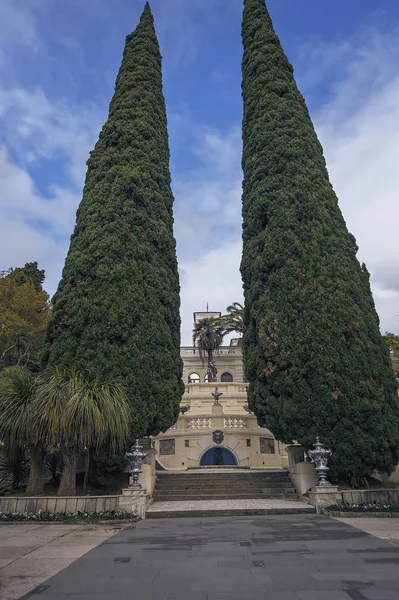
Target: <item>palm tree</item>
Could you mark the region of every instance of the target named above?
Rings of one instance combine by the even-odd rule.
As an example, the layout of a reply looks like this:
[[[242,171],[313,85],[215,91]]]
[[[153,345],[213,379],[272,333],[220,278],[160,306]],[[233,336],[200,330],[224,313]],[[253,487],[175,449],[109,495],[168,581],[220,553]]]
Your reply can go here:
[[[97,380],[88,381],[76,373],[55,369],[44,373],[42,377],[36,393],[33,425],[39,439],[44,439],[54,448],[59,446],[62,454],[64,466],[58,491],[59,496],[76,495],[76,470],[78,455],[86,448],[107,448],[111,453],[121,450],[130,432],[131,418],[131,407],[122,384],[118,382],[104,383]]]
[[[208,317],[200,320],[194,324],[193,337],[193,342],[198,348],[201,359],[204,363],[204,358],[207,357],[208,365],[208,382],[216,382],[216,375],[217,371],[214,365],[214,352],[218,349],[222,342],[225,332],[221,319],[214,317]]]
[[[33,415],[34,400],[37,387],[37,377],[24,367],[19,367],[12,370],[3,378],[0,390],[0,438],[4,443],[9,457],[21,457],[21,447],[26,446],[29,452],[29,476],[26,493],[34,495],[44,493],[44,460],[46,452],[46,448],[42,441],[34,435],[34,431],[31,426]]]
[[[227,314],[222,316],[221,319],[223,323],[225,333],[238,332],[236,333],[243,334],[244,332],[244,309],[243,305],[237,302],[235,302],[231,305],[226,308]]]

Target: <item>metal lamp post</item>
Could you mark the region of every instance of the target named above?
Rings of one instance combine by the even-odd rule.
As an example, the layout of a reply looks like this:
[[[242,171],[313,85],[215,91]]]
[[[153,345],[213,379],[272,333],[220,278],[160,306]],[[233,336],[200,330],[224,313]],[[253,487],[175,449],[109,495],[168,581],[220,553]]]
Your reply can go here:
[[[317,486],[324,487],[332,485],[326,478],[329,470],[328,465],[328,459],[332,454],[332,450],[324,448],[324,445],[320,441],[319,437],[316,438],[316,443],[313,450],[308,451],[308,455],[311,460],[315,465],[315,469],[318,475],[319,479]]]
[[[134,445],[129,453],[125,454],[129,458],[130,464],[130,472],[133,480],[133,484],[130,487],[137,489],[143,489],[139,481],[140,476],[143,471],[142,467],[144,458],[147,458],[147,453],[143,452],[143,448],[140,444],[138,438],[137,438]]]

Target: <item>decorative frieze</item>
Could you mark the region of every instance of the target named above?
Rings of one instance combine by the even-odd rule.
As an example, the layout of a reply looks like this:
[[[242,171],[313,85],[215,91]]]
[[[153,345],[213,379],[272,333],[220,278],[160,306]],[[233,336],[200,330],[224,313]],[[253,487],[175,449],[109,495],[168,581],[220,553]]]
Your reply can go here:
[[[174,455],[175,453],[175,440],[174,438],[172,439],[161,439],[160,442],[160,455]]]
[[[275,440],[272,438],[262,438],[261,436],[260,441],[260,450],[261,454],[275,454]]]

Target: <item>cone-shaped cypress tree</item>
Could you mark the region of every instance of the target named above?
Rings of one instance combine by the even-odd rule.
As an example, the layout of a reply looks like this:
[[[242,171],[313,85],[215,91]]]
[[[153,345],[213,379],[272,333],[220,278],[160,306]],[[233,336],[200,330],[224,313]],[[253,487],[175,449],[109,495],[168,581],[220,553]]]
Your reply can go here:
[[[156,434],[167,429],[177,420],[181,396],[184,391],[180,353],[179,283],[172,215],[173,199],[169,166],[169,151],[165,102],[162,89],[161,57],[150,8],[147,2],[138,27],[127,38],[123,58],[107,120],[89,160],[83,198],[77,213],[77,220],[59,287],[54,299],[54,316],[48,331],[45,363],[74,368],[85,376],[106,379],[121,377],[126,381],[135,417],[135,435]]]
[[[357,478],[370,473],[375,469],[391,472],[397,461],[396,451],[399,441],[399,405],[389,355],[379,331],[379,321],[373,302],[366,268],[358,263],[355,238],[348,232],[328,176],[323,153],[303,98],[297,88],[292,67],[282,49],[263,0],[244,0],[243,33],[244,54],[242,66],[244,111],[243,128],[243,222],[243,256],[241,268],[245,294],[244,363],[249,386],[249,404],[261,424],[268,426],[278,439],[287,442],[297,440],[306,445],[313,443],[317,435],[334,450],[333,471],[341,477]]]

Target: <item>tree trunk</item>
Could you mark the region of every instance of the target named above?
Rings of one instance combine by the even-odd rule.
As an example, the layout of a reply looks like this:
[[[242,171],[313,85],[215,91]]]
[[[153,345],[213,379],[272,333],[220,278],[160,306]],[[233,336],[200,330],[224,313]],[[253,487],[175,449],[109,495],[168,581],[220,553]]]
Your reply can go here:
[[[30,456],[29,463],[29,477],[26,490],[26,494],[31,495],[39,495],[44,493],[44,462],[45,452],[41,444],[29,446],[29,452]]]
[[[59,496],[71,496],[76,495],[76,470],[79,451],[76,447],[67,446],[62,444],[61,447],[62,457],[63,455],[64,466],[59,487],[57,494]]]
[[[87,494],[88,483],[90,466],[91,462],[91,453],[90,449],[86,449],[85,458],[85,473],[83,485],[83,494]]]

